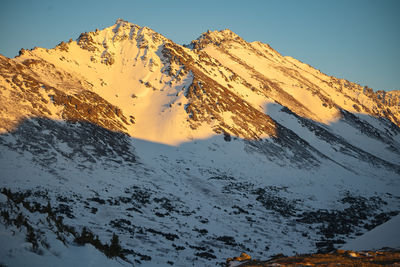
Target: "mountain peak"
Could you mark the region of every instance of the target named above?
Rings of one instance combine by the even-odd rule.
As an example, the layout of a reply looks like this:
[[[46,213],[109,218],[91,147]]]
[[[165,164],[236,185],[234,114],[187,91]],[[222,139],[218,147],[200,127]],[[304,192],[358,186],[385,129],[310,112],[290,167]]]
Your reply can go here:
[[[200,38],[201,39],[205,39],[205,38],[213,40],[214,42],[218,42],[226,40],[230,40],[241,39],[238,35],[229,29],[225,29],[223,30],[219,30],[211,31],[209,30],[201,35]]]
[[[120,24],[129,23],[129,22],[121,18],[118,18],[115,23],[116,24]]]
[[[121,28],[125,28],[129,29],[136,28],[148,28],[146,27],[140,27],[139,25],[135,24],[123,19],[119,18],[118,18],[114,24],[115,25],[113,25],[109,27],[104,29],[112,28],[114,33],[118,33],[118,30]]]
[[[209,30],[201,34],[197,39],[193,40],[189,46],[188,47],[197,49],[201,49],[203,48],[208,44],[214,44],[218,46],[222,43],[224,42],[235,41],[243,42],[244,40],[239,36],[235,33],[229,29],[225,29],[223,30],[219,30],[211,31]]]

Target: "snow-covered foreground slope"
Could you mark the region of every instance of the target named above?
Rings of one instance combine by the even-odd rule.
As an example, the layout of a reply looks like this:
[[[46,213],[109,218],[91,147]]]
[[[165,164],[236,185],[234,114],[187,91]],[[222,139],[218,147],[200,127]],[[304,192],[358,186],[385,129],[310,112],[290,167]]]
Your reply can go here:
[[[23,52],[13,60],[0,56],[0,156],[1,264],[19,266],[27,262],[35,266],[72,265],[79,256],[86,265],[101,263],[105,265],[190,265],[213,266],[231,256],[246,252],[257,258],[265,258],[276,253],[291,254],[331,250],[385,222],[400,211],[400,137],[398,105],[396,92],[386,94],[370,92],[367,88],[328,76],[292,58],[282,56],[267,45],[258,42],[248,43],[228,30],[206,33],[186,47],[180,46],[148,28],[119,20],[112,27],[83,34],[78,39],[49,50],[39,48]],[[111,242],[115,233],[119,242]]]
[[[262,142],[248,141],[234,138],[229,142],[222,136],[171,146],[132,138],[87,124],[78,124],[39,119],[25,122],[16,132],[1,137],[2,188],[10,189],[11,193],[3,190],[2,210],[8,212],[10,221],[3,221],[8,230],[28,235],[24,225],[17,228],[20,213],[33,228],[39,241],[37,254],[44,253],[42,257],[35,257],[40,265],[58,260],[78,249],[75,240],[85,226],[104,243],[109,243],[113,233],[118,234],[126,259],[133,262],[165,265],[169,261],[181,266],[193,262],[197,265],[213,265],[217,262],[224,262],[226,255],[235,255],[244,250],[261,259],[277,253],[291,254],[311,252],[319,249],[326,250],[345,242],[348,238],[365,231],[385,221],[395,214],[399,208],[399,175],[389,168],[353,160],[347,160],[347,170],[328,158],[320,157],[318,152],[283,147],[268,140]],[[21,242],[10,243],[3,261],[12,265],[16,257],[24,251],[27,260],[33,251],[21,237]],[[56,236],[65,241],[65,248],[61,249]],[[49,202],[55,217],[44,209]],[[56,226],[58,217],[63,217],[63,226]],[[295,156],[296,152],[307,157],[301,159]],[[73,226],[73,231],[62,229]]]
[[[374,250],[378,250],[384,248],[389,248],[400,249],[400,233],[399,229],[400,225],[400,215],[396,216],[387,222],[375,228],[363,235],[355,239],[350,241],[343,246],[342,249],[359,251]]]

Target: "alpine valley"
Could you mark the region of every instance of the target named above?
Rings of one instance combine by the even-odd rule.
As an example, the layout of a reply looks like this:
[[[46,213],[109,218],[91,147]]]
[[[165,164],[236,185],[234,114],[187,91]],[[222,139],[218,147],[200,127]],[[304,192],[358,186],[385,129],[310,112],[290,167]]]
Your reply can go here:
[[[329,252],[397,216],[400,210],[400,91],[379,91],[327,75],[291,57],[283,56],[266,44],[259,42],[247,42],[230,30],[206,32],[188,45],[181,46],[152,30],[119,19],[112,27],[81,34],[76,41],[62,42],[53,49],[35,48],[31,50],[21,50],[19,56],[11,59],[0,55],[0,266],[166,266],[214,266],[225,263],[226,258],[245,252],[258,259],[264,259],[276,254],[294,255],[300,253]]]

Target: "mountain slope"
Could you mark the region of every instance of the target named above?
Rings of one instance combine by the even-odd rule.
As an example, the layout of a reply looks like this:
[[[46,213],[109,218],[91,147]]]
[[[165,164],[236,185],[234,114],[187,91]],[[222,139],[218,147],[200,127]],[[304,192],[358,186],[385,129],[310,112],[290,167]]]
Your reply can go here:
[[[229,30],[204,33],[189,45],[181,46],[148,28],[118,20],[114,26],[81,35],[78,40],[60,44],[53,49],[22,50],[19,56],[13,59],[0,56],[0,125],[2,133],[0,137],[2,236],[9,241],[14,239],[9,231],[19,231],[20,235],[2,249],[3,264],[18,265],[19,260],[34,257],[38,265],[62,261],[79,249],[82,253],[96,249],[112,258],[106,265],[136,263],[185,265],[192,263],[211,266],[225,261],[226,255],[236,255],[243,251],[260,258],[279,253],[290,254],[330,250],[386,221],[400,211],[400,117],[397,92],[374,92],[368,88],[326,75],[290,57],[284,57],[267,45],[259,42],[248,43]],[[113,233],[117,234],[122,248],[115,254],[109,246]],[[27,243],[21,247],[25,234]]]

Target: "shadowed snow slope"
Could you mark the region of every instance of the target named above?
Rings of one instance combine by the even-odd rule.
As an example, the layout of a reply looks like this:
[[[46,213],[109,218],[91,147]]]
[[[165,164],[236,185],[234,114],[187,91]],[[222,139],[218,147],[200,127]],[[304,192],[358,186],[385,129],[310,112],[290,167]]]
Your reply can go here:
[[[245,251],[259,259],[278,253],[291,254],[331,250],[387,221],[400,212],[400,133],[398,93],[378,91],[326,75],[295,59],[283,56],[266,44],[258,42],[249,43],[229,30],[204,33],[186,47],[178,45],[150,29],[119,20],[112,27],[83,34],[75,41],[60,44],[53,49],[22,50],[18,57],[10,59],[0,55],[0,220],[2,241],[0,264],[15,266],[28,262],[37,266],[72,264],[71,255],[86,256],[96,249],[93,263],[109,257],[108,265],[147,264],[151,266],[168,264],[186,266],[190,264],[209,266],[225,262],[225,257]]]
[[[400,230],[399,232],[400,224],[400,214],[387,222],[381,225],[380,225],[368,232],[363,235],[351,240],[342,247],[342,249],[349,250],[361,251],[372,250],[376,250],[384,248],[400,248]]]

